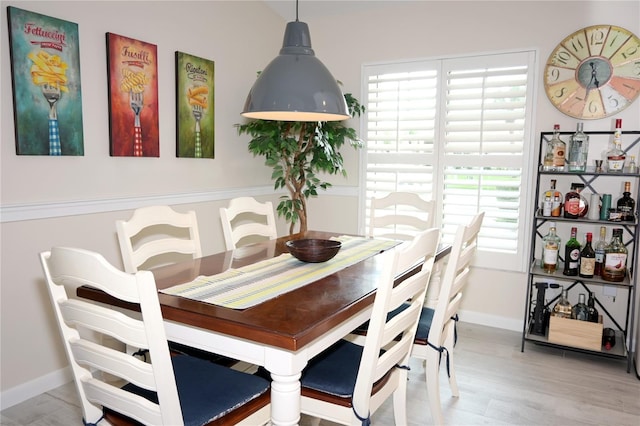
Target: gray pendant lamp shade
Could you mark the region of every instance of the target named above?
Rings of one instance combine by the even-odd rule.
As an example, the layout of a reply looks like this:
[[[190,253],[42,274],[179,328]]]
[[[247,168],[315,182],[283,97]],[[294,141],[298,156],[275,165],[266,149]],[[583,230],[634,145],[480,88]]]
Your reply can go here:
[[[248,118],[284,121],[338,121],[350,118],[344,96],[336,80],[329,71],[315,55],[311,45],[309,29],[306,23],[297,21],[287,23],[282,49],[278,56],[270,62],[260,74],[250,91],[241,115]]]

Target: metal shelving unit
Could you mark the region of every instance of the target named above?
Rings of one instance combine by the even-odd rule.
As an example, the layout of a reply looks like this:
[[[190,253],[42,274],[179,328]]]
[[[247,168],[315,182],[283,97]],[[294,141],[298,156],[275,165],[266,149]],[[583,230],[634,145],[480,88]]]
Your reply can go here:
[[[522,336],[522,352],[526,342],[552,346],[580,352],[584,352],[611,358],[627,359],[627,372],[632,370],[633,360],[629,345],[632,340],[634,322],[636,278],[635,273],[638,269],[637,249],[639,229],[637,209],[640,205],[640,173],[618,173],[596,172],[595,167],[588,167],[586,171],[581,173],[562,171],[543,171],[541,166],[545,145],[552,138],[553,132],[542,132],[540,136],[540,146],[536,178],[535,201],[536,206],[531,227],[531,255],[526,296],[524,326]],[[626,307],[624,315],[609,312],[596,295],[596,307],[603,318],[607,318],[616,333],[616,345],[610,350],[589,350],[548,341],[548,328],[541,334],[533,333],[534,316],[537,294],[537,285],[543,285],[550,282],[561,285],[567,289],[582,288],[586,291],[593,291],[596,287],[611,286],[624,290],[626,294]],[[628,250],[627,268],[628,272],[624,281],[615,283],[603,280],[597,277],[591,279],[563,275],[563,250],[561,250],[561,262],[555,274],[545,273],[535,255],[540,253],[540,243],[543,236],[540,228],[548,222],[556,222],[558,227],[605,226],[609,229],[608,236],[613,228],[622,228],[624,242]],[[597,183],[604,178],[618,182],[630,181],[635,189],[636,211],[636,220],[632,222],[615,222],[604,220],[593,220],[585,218],[574,219],[542,216],[542,212],[538,206],[542,192],[540,180],[555,178],[560,179],[570,179],[578,180],[585,185],[585,189],[595,193],[603,193],[596,190]],[[625,153],[640,144],[640,131],[622,131]],[[613,132],[584,132],[592,137],[612,138]],[[554,299],[544,301],[544,307],[550,309],[561,295],[557,295]],[[561,135],[568,136],[574,132],[561,132]]]

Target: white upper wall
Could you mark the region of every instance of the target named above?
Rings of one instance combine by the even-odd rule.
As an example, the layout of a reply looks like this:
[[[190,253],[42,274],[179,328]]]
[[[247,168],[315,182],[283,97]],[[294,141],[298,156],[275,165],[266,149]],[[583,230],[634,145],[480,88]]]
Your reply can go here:
[[[42,2],[2,1],[1,122],[1,190],[3,206],[34,202],[65,201],[205,191],[262,184],[270,180],[270,170],[263,166],[263,160],[252,156],[246,148],[247,138],[239,138],[234,124],[241,122],[240,112],[257,71],[266,65],[278,51],[283,36],[283,20],[262,2],[200,1],[191,2],[175,1],[46,1]],[[85,155],[80,157],[17,156],[15,149],[10,67],[8,47],[6,9],[7,5],[77,23],[79,28]],[[106,50],[105,35],[107,31],[157,45],[159,86],[160,158],[109,157],[109,146]],[[175,158],[175,51],[181,51],[215,61],[215,159]]]

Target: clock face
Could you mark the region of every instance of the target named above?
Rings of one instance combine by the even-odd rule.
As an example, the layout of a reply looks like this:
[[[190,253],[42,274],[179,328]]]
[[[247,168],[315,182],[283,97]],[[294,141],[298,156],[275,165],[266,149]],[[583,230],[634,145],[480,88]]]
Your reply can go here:
[[[628,30],[613,25],[598,25],[584,28],[566,37],[552,52],[546,64],[544,79],[546,93],[552,104],[562,112],[574,118],[587,119],[598,119],[614,115],[634,102],[640,96],[640,39]]]

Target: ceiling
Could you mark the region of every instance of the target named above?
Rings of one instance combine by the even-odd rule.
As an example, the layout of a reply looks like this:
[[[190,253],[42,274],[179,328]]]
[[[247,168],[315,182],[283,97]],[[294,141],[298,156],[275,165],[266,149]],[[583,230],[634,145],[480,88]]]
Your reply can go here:
[[[388,1],[354,0],[345,1],[331,0],[299,0],[298,5],[298,19],[303,22],[311,17],[320,17],[356,11],[364,7],[369,8],[374,7],[375,3],[388,3]],[[296,0],[262,0],[279,15],[283,17],[287,22],[296,20]],[[416,0],[420,2],[426,0]]]

